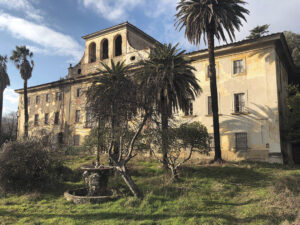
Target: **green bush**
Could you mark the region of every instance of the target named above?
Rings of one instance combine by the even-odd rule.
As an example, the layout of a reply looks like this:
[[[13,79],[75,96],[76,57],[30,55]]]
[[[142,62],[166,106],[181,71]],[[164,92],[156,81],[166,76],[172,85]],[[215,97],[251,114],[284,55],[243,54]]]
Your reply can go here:
[[[23,140],[5,143],[2,147],[0,153],[0,188],[6,192],[17,192],[40,191],[46,189],[59,183],[63,176],[64,167],[61,162],[53,158],[48,150],[48,146],[43,142],[37,139],[38,140]]]

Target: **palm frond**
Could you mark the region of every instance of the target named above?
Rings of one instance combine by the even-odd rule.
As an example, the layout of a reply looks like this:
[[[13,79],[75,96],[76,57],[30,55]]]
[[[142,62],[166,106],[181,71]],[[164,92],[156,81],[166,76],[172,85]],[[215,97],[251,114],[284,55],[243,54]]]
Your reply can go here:
[[[249,14],[249,11],[243,7],[247,3],[243,0],[181,0],[178,4],[176,10],[178,11],[176,15],[176,20],[175,25],[177,29],[181,30],[185,28],[185,35],[189,41],[194,44],[199,45],[202,38],[206,44],[206,33],[212,32],[217,40],[221,40],[227,42],[226,33],[232,42],[235,38],[235,30],[239,30],[242,25],[242,21],[246,21],[246,15]]]

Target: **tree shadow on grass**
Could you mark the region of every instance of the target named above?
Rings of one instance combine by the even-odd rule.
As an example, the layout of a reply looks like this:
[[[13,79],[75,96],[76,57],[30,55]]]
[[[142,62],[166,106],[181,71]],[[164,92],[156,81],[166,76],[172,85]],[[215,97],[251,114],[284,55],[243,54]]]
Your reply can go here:
[[[183,167],[181,170],[181,176],[191,178],[200,178],[198,179],[205,178],[212,179],[221,183],[239,185],[251,187],[265,187],[269,185],[268,182],[272,179],[265,174],[260,173],[250,168],[244,168],[232,166],[215,167],[211,166],[207,166],[205,167]]]
[[[73,219],[75,221],[80,221],[84,220],[87,224],[88,223],[104,220],[118,220],[122,221],[127,220],[133,220],[137,221],[150,220],[154,222],[158,222],[162,220],[180,218],[186,218],[187,220],[194,217],[199,218],[206,218],[206,220],[211,218],[211,222],[221,219],[226,220],[227,224],[243,224],[247,223],[256,222],[262,220],[267,224],[271,224],[276,225],[281,223],[288,218],[276,215],[267,215],[261,214],[253,216],[243,217],[245,218],[239,218],[235,216],[226,214],[210,213],[202,213],[198,212],[192,213],[181,213],[173,214],[175,213],[165,214],[144,214],[128,212],[101,212],[97,213],[71,214],[50,214],[52,213],[45,214],[41,214],[37,213],[29,214],[28,213],[24,214],[13,212],[6,212],[2,212],[8,214],[13,217],[21,218],[25,217],[45,219],[52,219],[56,217]],[[297,218],[293,215],[289,215],[289,220],[294,220]]]

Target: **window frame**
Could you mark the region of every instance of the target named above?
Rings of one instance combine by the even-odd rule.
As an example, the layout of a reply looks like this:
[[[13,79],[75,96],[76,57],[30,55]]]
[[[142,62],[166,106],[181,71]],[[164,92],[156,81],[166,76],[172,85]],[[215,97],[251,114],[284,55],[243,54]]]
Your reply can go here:
[[[87,128],[91,128],[92,126],[93,121],[92,120],[92,113],[90,109],[86,109],[85,122],[85,127]]]
[[[45,113],[44,118],[44,123],[45,125],[49,125],[49,113]]]
[[[209,62],[207,63],[205,63],[205,80],[208,81],[210,80],[209,71]],[[219,62],[217,61],[215,62],[216,72],[216,79],[219,79]]]
[[[246,58],[246,56],[239,56],[241,57],[236,57],[232,59],[231,68],[232,66],[232,75],[233,77],[245,75],[247,74],[247,66],[246,61],[247,63]],[[235,73],[235,62],[238,62],[236,61],[240,61],[242,62],[242,66],[243,70],[244,71],[240,72]]]
[[[36,102],[35,100],[36,105],[40,104],[40,96],[38,94],[36,97]]]
[[[123,48],[122,44],[123,46],[123,38],[121,34],[117,34],[116,36],[115,34],[114,43],[114,56],[117,57],[121,56],[123,55],[123,51],[122,46]],[[121,44],[119,51],[120,49],[120,52],[116,51],[118,50],[117,47],[117,39],[120,38],[120,46]]]
[[[233,96],[234,100],[233,98],[233,112],[237,114],[241,114],[246,113],[246,93],[244,92],[240,92],[238,93],[234,93]],[[243,96],[242,98],[243,100],[240,99],[239,96]],[[238,106],[237,105],[238,102]],[[241,103],[243,104],[240,104]],[[237,109],[238,108],[238,111]]]
[[[77,88],[76,91],[76,97],[79,98],[81,97],[82,93],[82,88]]]
[[[238,152],[247,152],[248,150],[248,133],[246,132],[236,132],[235,134],[234,132],[235,142],[235,151]],[[239,142],[238,143],[238,138],[243,140],[244,138],[244,142],[243,143]]]
[[[95,63],[97,60],[97,56],[96,52],[97,50],[97,46],[95,42],[91,42],[90,44],[89,42],[89,46],[88,48],[89,52],[88,57],[89,57],[88,62],[91,63]]]
[[[75,123],[80,123],[80,110],[76,110],[75,113]]]
[[[34,117],[34,126],[38,126],[39,122],[39,114],[35,114]]]
[[[48,92],[45,97],[46,103],[50,103],[51,99],[50,101],[50,94]]]
[[[54,117],[54,125],[59,125],[59,112],[55,112]]]
[[[63,97],[63,93],[61,92],[56,92],[55,100],[58,101],[62,101]]]
[[[77,134],[73,136],[73,146],[80,146],[80,135]]]
[[[189,108],[189,109],[184,111],[184,115],[185,117],[194,116],[194,113],[193,100],[191,99],[188,100]]]
[[[212,104],[212,97],[211,96],[207,96],[207,115],[213,115]]]
[[[104,38],[101,42],[100,46],[101,48],[100,55],[100,59],[102,60],[109,59],[109,42],[107,38]],[[105,42],[107,42],[107,47],[106,45],[104,49],[104,46]],[[107,51],[104,51],[105,50]]]

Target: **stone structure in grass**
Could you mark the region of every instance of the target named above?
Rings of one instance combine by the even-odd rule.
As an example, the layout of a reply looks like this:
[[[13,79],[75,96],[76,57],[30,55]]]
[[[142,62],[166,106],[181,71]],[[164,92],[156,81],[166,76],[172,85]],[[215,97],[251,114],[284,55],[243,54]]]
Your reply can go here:
[[[107,185],[109,180],[109,176],[110,176],[114,168],[113,167],[100,165],[97,162],[96,165],[86,166],[80,167],[83,172],[83,179],[85,184],[85,188],[74,190],[68,191],[64,193],[65,198],[69,201],[73,201],[73,203],[78,204],[82,204],[90,202],[93,203],[100,203],[112,200],[116,198],[115,191],[108,189]]]

